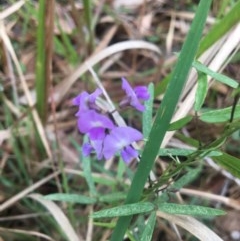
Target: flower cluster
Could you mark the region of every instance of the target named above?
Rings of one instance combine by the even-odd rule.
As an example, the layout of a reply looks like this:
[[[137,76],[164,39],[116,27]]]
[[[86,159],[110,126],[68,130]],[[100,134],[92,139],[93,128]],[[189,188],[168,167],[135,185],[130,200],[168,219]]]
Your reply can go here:
[[[94,152],[96,153],[98,159],[109,159],[119,152],[126,163],[129,163],[132,159],[137,157],[138,153],[131,145],[133,142],[141,140],[143,138],[142,133],[135,129],[127,126],[122,127],[116,126],[107,113],[103,113],[96,103],[97,98],[102,94],[102,90],[98,88],[91,94],[85,91],[83,92],[73,99],[73,104],[79,107],[78,111],[76,115],[78,119],[78,128],[80,132],[88,136],[88,142],[83,145],[82,149],[83,155],[87,156]],[[126,79],[122,77],[122,89],[126,92],[126,97],[120,102],[120,106],[130,105],[140,111],[144,111],[144,106],[141,101],[148,100],[150,96],[146,86],[140,86],[133,88],[131,87]]]

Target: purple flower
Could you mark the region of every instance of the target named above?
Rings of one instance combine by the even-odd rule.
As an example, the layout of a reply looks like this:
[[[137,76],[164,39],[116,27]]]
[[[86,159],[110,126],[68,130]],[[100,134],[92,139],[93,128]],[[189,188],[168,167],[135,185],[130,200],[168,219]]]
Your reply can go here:
[[[103,157],[102,148],[103,150],[103,140],[93,140],[88,143],[84,143],[82,147],[82,152],[84,156],[89,156],[94,150],[95,152],[98,160],[101,160]]]
[[[85,91],[83,92],[73,99],[72,103],[77,106],[79,106],[79,110],[77,114],[75,115],[77,116],[81,115],[82,112],[90,109],[94,109],[98,110],[98,108],[95,102],[96,102],[97,97],[101,95],[102,94],[102,90],[98,88],[91,94],[89,94],[89,93]]]
[[[107,116],[100,114],[93,110],[87,110],[89,111],[82,112],[78,119],[78,128],[81,133],[88,134],[90,139],[93,140],[100,140],[104,139],[106,130],[112,129],[116,126],[113,123]]]
[[[133,89],[125,78],[122,78],[122,89],[125,90],[127,96],[120,104],[120,105],[124,105],[129,104],[138,110],[142,112],[145,110],[144,104],[143,106],[140,101],[141,100],[148,100],[150,97],[147,87],[143,86],[138,86],[134,88]]]
[[[105,159],[109,159],[113,157],[116,153],[120,151],[120,153],[123,159],[126,163],[129,163],[133,158],[137,157],[138,153],[135,149],[130,146],[133,142],[141,140],[143,138],[142,133],[141,133],[133,128],[129,127],[117,127],[113,129],[112,129],[110,133],[111,134],[106,135],[105,140],[104,138],[103,148],[102,152]]]

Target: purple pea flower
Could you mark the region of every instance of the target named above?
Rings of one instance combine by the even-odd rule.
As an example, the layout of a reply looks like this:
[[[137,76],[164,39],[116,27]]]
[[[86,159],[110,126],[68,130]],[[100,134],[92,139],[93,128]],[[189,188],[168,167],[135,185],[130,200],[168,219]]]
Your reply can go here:
[[[85,91],[80,94],[72,100],[72,103],[77,106],[79,106],[79,110],[76,116],[80,116],[83,111],[86,111],[90,109],[94,109],[98,110],[98,107],[95,102],[96,102],[97,97],[101,95],[102,94],[102,90],[98,88],[91,94],[89,94],[89,93]]]
[[[111,134],[106,135],[105,140],[104,138],[103,148],[102,152],[105,159],[109,159],[113,157],[116,153],[120,151],[120,153],[123,159],[126,163],[129,163],[132,159],[137,157],[138,153],[131,145],[133,142],[141,140],[143,137],[142,133],[141,133],[133,128],[129,127],[117,127],[113,129],[112,129],[110,133]]]
[[[80,112],[80,115],[78,119],[78,128],[81,133],[90,135],[89,136],[90,140],[102,140],[105,138],[106,134],[106,130],[109,130],[114,128],[115,126],[111,120],[106,116],[98,113],[94,110],[87,110],[89,111]]]
[[[127,96],[120,104],[120,105],[124,105],[129,104],[138,110],[142,112],[146,109],[145,108],[144,105],[141,104],[140,100],[148,100],[150,97],[150,95],[146,86],[138,86],[134,88],[133,89],[125,78],[122,78],[122,89],[125,90]]]

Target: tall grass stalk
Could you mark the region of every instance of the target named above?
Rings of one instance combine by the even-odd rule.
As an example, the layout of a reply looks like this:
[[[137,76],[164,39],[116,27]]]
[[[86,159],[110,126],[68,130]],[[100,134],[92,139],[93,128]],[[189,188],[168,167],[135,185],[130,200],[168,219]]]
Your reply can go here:
[[[38,19],[37,40],[37,53],[36,76],[36,86],[37,104],[36,102],[37,110],[44,124],[47,118],[48,103],[49,97],[49,91],[52,79],[52,60],[53,38],[54,16],[54,10],[55,0],[40,0],[39,3]]]
[[[91,52],[92,48],[93,50],[94,42],[94,38],[93,25],[92,6],[92,1],[90,0],[83,0],[84,7],[84,11],[85,21],[88,29],[89,45],[89,51]]]
[[[208,0],[201,0],[198,7],[197,11],[189,32],[183,46],[177,63],[168,86],[162,102],[159,108],[152,128],[149,135],[149,139],[147,142],[142,154],[141,160],[133,180],[125,202],[127,204],[138,202],[140,199],[146,182],[153,165],[162,141],[168,129],[170,122],[175,110],[183,88],[186,82],[190,69],[198,48],[202,33],[210,6],[212,1]],[[132,216],[120,217],[111,237],[111,241],[121,241],[130,223]]]
[[[46,99],[47,98],[46,91],[45,70],[45,61],[46,57],[45,46],[45,20],[44,22],[45,16],[46,4],[47,0],[40,0],[39,3],[38,21],[37,36],[37,53],[36,74],[36,107],[41,119],[44,120],[46,119],[46,108],[47,104]]]

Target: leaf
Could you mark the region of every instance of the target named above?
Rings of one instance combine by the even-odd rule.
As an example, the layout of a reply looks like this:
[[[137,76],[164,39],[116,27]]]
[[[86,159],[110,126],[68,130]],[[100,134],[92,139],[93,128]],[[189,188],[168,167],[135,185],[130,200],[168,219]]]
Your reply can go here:
[[[160,211],[165,212],[171,214],[189,215],[194,216],[201,216],[208,217],[222,215],[226,214],[227,213],[221,210],[207,207],[206,207],[194,205],[185,205],[170,203],[161,203],[163,204],[159,204],[158,207]]]
[[[154,91],[154,87],[153,83],[150,83],[148,87],[148,90],[150,94],[150,98],[146,101],[145,102],[144,107],[145,105],[145,111],[143,113],[143,132],[144,138],[148,138],[148,136],[150,132],[152,125],[152,113],[153,109]]]
[[[200,173],[201,169],[202,168],[191,168],[190,170],[190,167],[185,175],[184,175],[180,178],[174,183],[173,184],[172,186],[171,184],[171,188],[178,189],[179,189],[185,186],[190,183],[195,179],[197,178]]]
[[[227,107],[227,108],[215,110],[207,111],[200,114],[200,120],[201,120],[208,123],[217,123],[226,122],[230,120],[231,113],[232,109],[232,107]],[[234,115],[234,119],[239,119],[240,117],[240,105],[237,105],[235,109]]]
[[[155,225],[156,219],[156,212],[152,212],[150,216],[146,225],[145,224],[145,228],[141,236],[140,241],[151,241],[152,239],[152,237]]]
[[[208,84],[207,75],[198,71],[198,80],[196,94],[194,106],[194,110],[198,112],[201,109],[206,97],[208,88]]]
[[[168,148],[160,148],[159,152],[158,153],[159,156],[171,156],[169,155],[174,156],[187,156],[195,152],[195,150],[185,149]]]
[[[155,207],[154,204],[153,204],[149,202],[138,202],[140,203],[128,204],[108,209],[105,209],[94,213],[89,216],[93,218],[98,218],[113,217],[126,216],[153,211]]]
[[[160,148],[159,152],[158,153],[159,156],[187,156],[192,154],[198,150],[185,149],[169,148]],[[207,156],[218,156],[222,154],[222,152],[218,151],[211,151],[207,153]]]
[[[169,125],[168,131],[173,131],[178,130],[183,127],[187,124],[192,120],[192,116],[187,116],[185,117],[184,117],[174,122]]]
[[[210,76],[214,79],[220,82],[233,88],[237,88],[239,86],[238,82],[229,77],[213,71],[198,61],[194,61],[192,65],[199,72],[205,73],[205,74]]]
[[[58,193],[54,193],[56,194],[51,194],[44,196],[44,199],[48,200],[57,201],[61,201],[71,203],[89,204],[93,204],[96,203],[97,199],[95,198],[90,197],[77,194],[72,194]]]
[[[112,193],[105,195],[99,197],[99,201],[101,202],[105,202],[110,203],[115,202],[120,200],[124,200],[126,197],[126,193],[122,192],[116,192]]]
[[[230,172],[233,175],[238,178],[240,178],[240,159],[230,155],[226,153],[222,153],[224,154],[220,156],[213,157],[213,160],[217,162],[220,165],[226,170]]]

